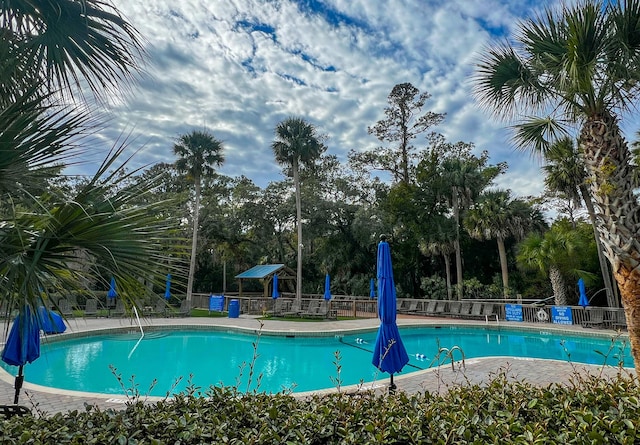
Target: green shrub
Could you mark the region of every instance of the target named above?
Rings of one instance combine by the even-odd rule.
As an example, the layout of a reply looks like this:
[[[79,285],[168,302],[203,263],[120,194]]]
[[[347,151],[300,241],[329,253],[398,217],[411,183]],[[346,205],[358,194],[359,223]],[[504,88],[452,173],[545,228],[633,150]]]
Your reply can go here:
[[[204,392],[192,387],[172,399],[150,404],[133,397],[121,412],[88,406],[85,410],[61,414],[16,418],[0,422],[0,444],[198,444],[209,443],[254,444],[482,444],[490,443],[541,444],[632,444],[640,441],[640,397],[636,380],[621,376],[611,379],[575,375],[570,384],[540,387],[517,381],[501,372],[483,386],[473,385],[453,387],[441,395],[432,393],[381,395],[371,393],[316,395],[300,400],[285,392],[273,395],[240,392],[234,388],[213,387]]]

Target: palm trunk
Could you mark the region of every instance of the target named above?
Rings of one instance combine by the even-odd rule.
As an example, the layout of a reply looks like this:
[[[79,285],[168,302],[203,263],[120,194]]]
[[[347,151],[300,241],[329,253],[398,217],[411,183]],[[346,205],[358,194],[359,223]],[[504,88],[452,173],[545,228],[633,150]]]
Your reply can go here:
[[[195,271],[197,247],[197,241],[199,221],[199,207],[201,187],[200,181],[200,177],[196,175],[194,178],[195,186],[195,205],[193,215],[193,231],[190,264],[187,287],[187,293],[186,297],[189,307],[191,307],[192,293]]]
[[[589,116],[580,133],[580,143],[583,150],[586,165],[590,175],[591,194],[598,209],[598,230],[607,257],[612,265],[613,273],[621,293],[621,299],[627,321],[631,349],[635,364],[636,374],[640,375],[640,241],[640,207],[633,191],[632,165],[627,144],[622,136],[616,118],[607,113],[601,115]]]
[[[602,243],[598,233],[596,215],[590,193],[584,184],[579,187],[584,202],[588,212],[591,224],[592,225],[598,254],[599,263],[606,291],[608,306],[614,308],[619,308],[618,295],[612,283],[612,276],[605,257],[604,255]]]
[[[294,159],[292,166],[296,199],[296,210],[297,232],[297,264],[296,287],[296,300],[301,303],[302,287],[302,252],[303,248],[302,239],[301,203],[301,196],[299,180],[298,164],[297,159]]]
[[[460,232],[459,209],[459,201],[457,187],[453,186],[453,213],[456,226],[456,237],[454,241],[454,245],[456,258],[456,268],[457,280],[456,284],[457,292],[456,298],[460,301],[463,297],[463,282],[462,263],[460,243]]]
[[[452,299],[451,275],[451,266],[450,262],[449,253],[444,253],[443,256],[445,264],[446,283],[448,300]]]
[[[508,271],[507,257],[504,241],[501,237],[497,237],[497,240],[499,255],[501,270],[503,289],[503,294],[506,298],[509,294]]]
[[[568,300],[567,291],[566,281],[563,276],[559,269],[555,266],[550,266],[549,276],[554,293],[555,301],[555,305],[562,306],[566,305]]]

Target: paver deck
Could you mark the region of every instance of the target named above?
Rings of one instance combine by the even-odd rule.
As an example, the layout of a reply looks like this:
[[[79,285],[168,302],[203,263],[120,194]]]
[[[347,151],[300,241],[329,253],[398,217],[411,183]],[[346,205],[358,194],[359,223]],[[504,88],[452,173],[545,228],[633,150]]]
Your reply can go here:
[[[481,384],[497,373],[506,371],[509,378],[538,385],[548,385],[552,383],[568,384],[575,373],[612,376],[620,371],[616,368],[576,364],[563,361],[530,359],[514,357],[490,357],[466,360],[464,370],[458,361],[454,370],[450,364],[405,375],[396,375],[394,381],[399,391],[413,393],[425,391],[445,391],[453,385]],[[167,325],[172,326],[199,326],[206,325],[284,333],[301,332],[341,332],[374,329],[379,325],[378,319],[364,319],[339,321],[305,322],[283,321],[275,319],[262,320],[262,324],[252,316],[242,315],[238,318],[150,318],[141,320],[143,327]],[[86,409],[85,405],[97,405],[102,409],[111,408],[120,409],[126,401],[125,395],[119,396],[69,391],[35,385],[25,381],[20,398],[20,403],[30,408],[36,413],[52,413]],[[136,320],[125,318],[103,318],[99,319],[73,319],[68,321],[68,329],[65,334],[117,328],[138,328]],[[419,317],[399,316],[398,325],[479,324],[470,321]],[[0,368],[0,404],[12,404],[14,392],[14,377]],[[555,329],[588,332],[579,326],[527,325],[550,330]],[[386,376],[378,382],[370,382],[364,386],[380,391],[386,390],[389,380]],[[522,327],[524,323],[510,323],[500,322],[502,326]],[[357,387],[346,387],[344,391],[356,391]],[[610,337],[616,334],[612,331],[608,331]],[[630,374],[634,370],[622,370]]]

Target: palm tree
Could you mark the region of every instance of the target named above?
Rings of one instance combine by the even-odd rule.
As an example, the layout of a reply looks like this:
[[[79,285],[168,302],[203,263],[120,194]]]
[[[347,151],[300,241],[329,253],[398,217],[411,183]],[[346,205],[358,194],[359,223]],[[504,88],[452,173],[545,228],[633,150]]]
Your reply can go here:
[[[120,91],[135,77],[143,51],[137,33],[110,4],[100,0],[19,1],[4,3],[0,11],[0,128],[0,210],[3,222],[0,229],[0,299],[23,312],[29,307],[35,309],[51,289],[85,289],[87,281],[104,281],[104,277],[117,276],[126,300],[131,294],[126,290],[140,291],[138,279],[157,273],[157,264],[169,262],[170,252],[162,253],[175,237],[177,220],[156,218],[159,209],[167,201],[142,204],[136,200],[151,193],[158,184],[156,176],[128,184],[134,172],[126,172],[125,165],[114,166],[126,146],[114,148],[95,175],[69,194],[52,185],[72,156],[81,151],[79,144],[83,135],[95,125],[88,110],[77,111],[75,102],[66,109],[65,99],[82,97],[81,85],[88,85],[97,99],[106,99]],[[162,284],[162,272],[157,284]]]
[[[223,144],[207,131],[195,130],[188,134],[180,135],[173,147],[174,154],[179,157],[174,165],[178,171],[185,173],[188,180],[193,181],[195,197],[194,197],[192,243],[186,297],[188,304],[191,304],[192,291],[195,273],[199,219],[201,188],[202,179],[212,176],[215,172],[214,168],[222,165],[224,161],[223,152]]]
[[[582,240],[576,232],[561,225],[555,225],[544,234],[532,233],[518,246],[519,250],[516,259],[519,265],[525,269],[536,270],[550,279],[555,299],[555,305],[568,305],[570,275],[573,279],[578,276],[580,260],[584,252]]]
[[[638,239],[640,231],[640,205],[634,193],[634,170],[628,145],[621,133],[618,115],[634,107],[640,91],[640,59],[637,55],[640,50],[640,39],[637,31],[640,20],[640,0],[613,1],[581,0],[577,2],[564,3],[557,9],[546,9],[543,14],[522,23],[513,44],[506,42],[486,51],[478,67],[476,78],[476,92],[482,102],[500,116],[518,119],[517,136],[521,146],[544,151],[550,141],[567,131],[562,122],[574,123],[579,126],[579,144],[588,173],[591,192],[598,215],[598,232],[621,293],[621,298],[627,319],[631,347],[637,372],[640,371],[640,295],[640,244]],[[519,113],[529,113],[529,118]]]
[[[577,150],[576,151],[572,138],[564,137],[553,143],[544,154],[547,164],[542,168],[546,171],[545,184],[549,190],[562,193],[579,207],[583,201],[587,210],[592,227],[597,246],[599,263],[607,295],[608,307],[618,307],[617,289],[613,287],[610,271],[606,261],[598,232],[595,209],[586,183],[587,177],[584,165]]]
[[[140,66],[144,52],[141,45],[141,39],[136,31],[109,2],[102,0],[19,0],[2,3],[0,10],[0,27],[3,37],[0,41],[0,101],[4,104],[16,102],[28,91],[36,89],[39,94],[57,92],[65,96],[82,97],[81,85],[86,85],[97,98],[107,100],[133,79]]]
[[[455,223],[455,234],[454,245],[456,264],[456,270],[457,278],[456,282],[457,294],[456,299],[462,299],[463,295],[463,284],[462,255],[460,241],[461,212],[469,206],[475,199],[488,182],[482,174],[479,164],[472,160],[451,157],[446,159],[442,163],[441,186],[442,194],[451,208],[453,219]]]
[[[445,271],[447,291],[447,297],[450,301],[453,296],[451,281],[451,262],[450,257],[452,253],[455,253],[455,242],[457,233],[455,223],[453,219],[438,214],[430,223],[429,232],[429,238],[421,241],[419,245],[420,251],[425,255],[442,255],[445,266]]]
[[[294,181],[296,204],[297,244],[297,266],[296,299],[300,301],[302,293],[302,251],[303,247],[302,238],[301,204],[299,171],[301,166],[309,166],[317,160],[323,152],[325,148],[317,134],[315,127],[304,120],[296,117],[290,117],[276,125],[275,134],[276,138],[271,145],[276,161],[281,165],[287,166],[290,170]]]
[[[545,224],[541,218],[536,218],[537,213],[527,204],[520,200],[511,200],[509,190],[491,190],[484,192],[471,207],[465,216],[464,223],[466,229],[473,238],[480,240],[496,239],[498,247],[503,286],[503,292],[505,297],[509,295],[508,265],[505,244],[505,240],[511,237],[518,239],[522,239],[526,233],[535,228],[539,228]]]

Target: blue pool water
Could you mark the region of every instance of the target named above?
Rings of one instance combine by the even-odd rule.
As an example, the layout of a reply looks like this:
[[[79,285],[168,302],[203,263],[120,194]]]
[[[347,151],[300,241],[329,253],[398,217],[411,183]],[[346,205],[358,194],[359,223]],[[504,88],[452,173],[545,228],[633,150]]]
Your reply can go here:
[[[189,376],[195,386],[205,389],[212,385],[238,386],[240,391],[253,390],[276,392],[289,388],[296,392],[334,387],[337,376],[336,353],[340,354],[341,378],[342,386],[384,379],[388,376],[378,372],[371,362],[376,332],[330,337],[299,337],[292,338],[214,331],[149,331],[141,342],[137,334],[102,335],[42,344],[42,356],[24,369],[27,382],[66,389],[122,395],[123,389],[109,366],[113,366],[122,377],[125,388],[129,389],[135,384],[140,393],[159,396],[182,391],[186,387]],[[603,364],[608,354],[608,365],[616,366],[621,359],[628,368],[634,366],[628,344],[603,338],[574,336],[551,332],[442,326],[444,327],[401,328],[401,336],[411,359],[402,374],[428,368],[440,348],[460,347],[467,358],[490,356],[511,356],[569,360],[576,363]],[[250,366],[256,349],[257,354],[252,379],[249,383]],[[15,373],[17,369],[1,363],[8,372]],[[258,374],[263,375],[257,387]],[[453,357],[457,360],[461,357],[457,352]],[[154,379],[158,382],[149,390]]]

